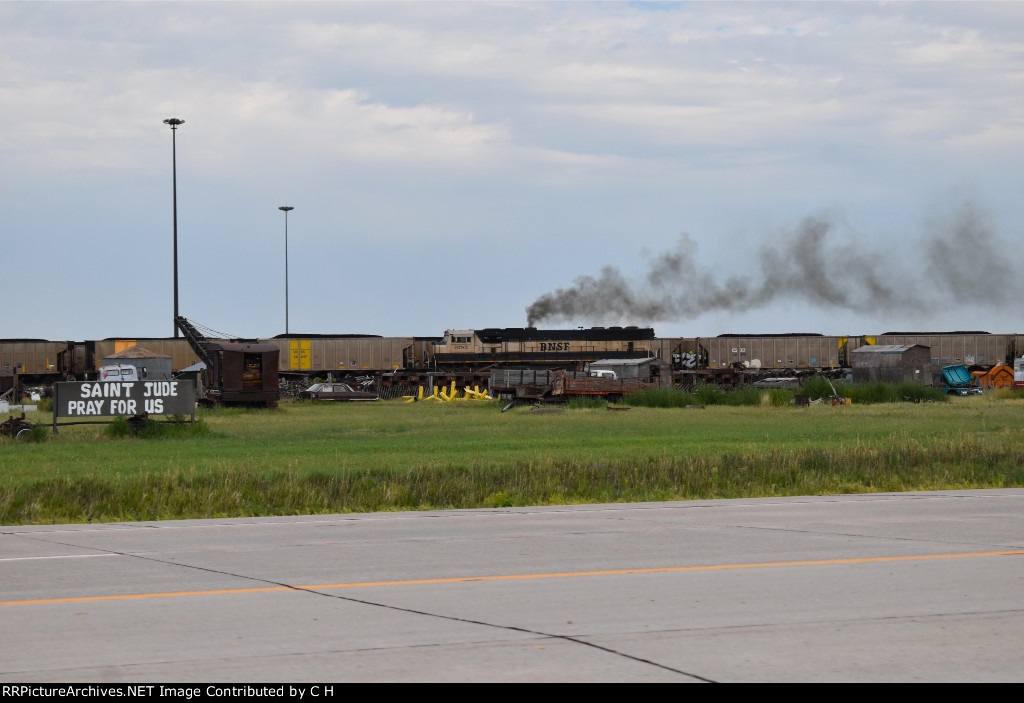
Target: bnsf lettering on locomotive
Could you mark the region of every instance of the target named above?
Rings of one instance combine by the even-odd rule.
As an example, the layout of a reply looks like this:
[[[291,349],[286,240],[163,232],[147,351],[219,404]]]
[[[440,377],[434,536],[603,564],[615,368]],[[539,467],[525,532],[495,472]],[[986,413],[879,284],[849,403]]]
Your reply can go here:
[[[566,342],[554,343],[542,343],[540,345],[540,351],[544,352],[547,351],[570,351],[570,343]]]

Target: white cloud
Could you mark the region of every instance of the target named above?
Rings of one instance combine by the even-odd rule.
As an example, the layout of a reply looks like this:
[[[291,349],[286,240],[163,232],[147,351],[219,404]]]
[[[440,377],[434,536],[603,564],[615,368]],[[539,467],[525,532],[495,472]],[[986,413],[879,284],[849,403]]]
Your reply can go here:
[[[453,259],[506,263],[516,273],[514,290],[464,298],[464,284],[430,281],[434,305],[445,311],[446,321],[392,326],[393,333],[425,333],[510,306],[594,270],[602,246],[659,246],[682,231],[724,242],[739,228],[757,240],[762,220],[790,224],[820,207],[845,204],[870,222],[895,217],[935,189],[966,181],[991,201],[1000,222],[1020,222],[1018,163],[1024,155],[1024,45],[1017,35],[1024,7],[1016,3],[689,3],[642,6],[607,2],[541,3],[0,3],[0,156],[5,197],[27,202],[93,203],[97,191],[110,202],[132,193],[132,216],[100,210],[78,221],[18,212],[10,230],[37,234],[69,251],[82,241],[166,229],[166,208],[170,139],[162,120],[176,114],[187,122],[178,134],[184,220],[216,244],[218,255],[245,248],[251,269],[269,256],[248,243],[276,236],[273,199],[297,197],[296,225],[316,247],[308,254],[341,261],[357,253],[373,261],[377,242],[409,255],[414,270],[447,270]],[[711,258],[738,256],[713,241],[701,249]],[[323,282],[325,298],[344,284]],[[593,245],[581,254],[580,237]]]

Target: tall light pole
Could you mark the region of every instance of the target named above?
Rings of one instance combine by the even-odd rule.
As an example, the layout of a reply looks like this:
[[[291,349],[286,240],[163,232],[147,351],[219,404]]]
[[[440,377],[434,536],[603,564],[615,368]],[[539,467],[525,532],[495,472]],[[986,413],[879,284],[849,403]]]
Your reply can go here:
[[[289,307],[288,302],[288,212],[295,208],[291,206],[280,206],[278,209],[284,211],[285,215],[285,277],[286,311],[286,323],[285,334],[289,334],[288,307]]]
[[[174,289],[174,313],[173,334],[176,339],[179,335],[177,320],[179,316],[178,299],[178,269],[177,224],[176,177],[176,130],[179,125],[184,124],[184,120],[177,118],[170,118],[162,121],[172,128],[172,170],[173,192],[173,267]]]

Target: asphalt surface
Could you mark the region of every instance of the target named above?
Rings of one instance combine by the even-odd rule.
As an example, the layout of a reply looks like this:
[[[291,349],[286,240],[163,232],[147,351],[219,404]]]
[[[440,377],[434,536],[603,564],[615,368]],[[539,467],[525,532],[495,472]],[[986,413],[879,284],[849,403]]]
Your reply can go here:
[[[657,681],[1024,681],[1024,489],[995,490],[321,516],[0,528],[0,681],[12,682]]]

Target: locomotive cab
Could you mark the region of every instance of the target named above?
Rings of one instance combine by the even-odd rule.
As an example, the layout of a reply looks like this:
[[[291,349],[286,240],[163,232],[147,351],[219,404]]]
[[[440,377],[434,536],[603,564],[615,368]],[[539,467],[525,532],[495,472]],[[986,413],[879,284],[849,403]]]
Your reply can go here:
[[[475,334],[473,330],[446,330],[444,338],[444,343],[447,351],[466,351],[471,349],[474,341]]]

